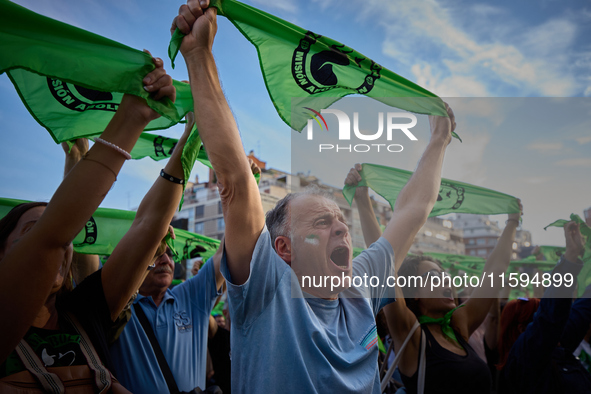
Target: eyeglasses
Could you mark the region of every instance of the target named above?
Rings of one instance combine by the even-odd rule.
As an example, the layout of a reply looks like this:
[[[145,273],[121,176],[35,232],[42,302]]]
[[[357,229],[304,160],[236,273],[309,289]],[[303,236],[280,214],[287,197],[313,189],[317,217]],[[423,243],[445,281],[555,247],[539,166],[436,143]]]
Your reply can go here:
[[[170,248],[167,248],[165,252],[162,254],[158,256],[154,256],[156,260],[165,254],[170,258],[172,259],[173,257],[173,253]],[[155,268],[156,267],[156,263],[154,261],[154,263],[150,265],[147,267],[147,271],[149,271]]]

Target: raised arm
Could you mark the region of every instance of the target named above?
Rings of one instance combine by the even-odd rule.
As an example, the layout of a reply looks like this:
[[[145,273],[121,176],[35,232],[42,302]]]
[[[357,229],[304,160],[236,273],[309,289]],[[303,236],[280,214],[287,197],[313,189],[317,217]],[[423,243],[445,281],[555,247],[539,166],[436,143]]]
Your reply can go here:
[[[99,255],[83,254],[74,252],[72,262],[73,279],[76,284],[80,283],[88,276],[99,269]],[[89,150],[89,141],[85,138],[80,138],[73,141],[73,145],[71,148],[65,141],[61,144],[65,154],[64,179],[73,168]]]
[[[0,306],[0,315],[11,317],[0,321],[0,330],[3,334],[3,338],[0,342],[0,362],[4,361],[26,332],[49,294],[61,265],[71,251],[71,243],[88,219],[95,211],[110,189],[126,158],[120,152],[104,144],[95,144],[85,157],[71,171],[57,190],[39,220],[14,245],[7,245],[1,250],[0,277],[9,278],[0,290],[0,297],[4,300],[19,300],[15,302],[3,302]],[[150,120],[140,108],[145,105],[145,100],[132,95],[124,95],[116,113],[100,138],[129,152]],[[156,80],[162,76],[163,70],[161,65],[148,75]],[[27,279],[27,286],[22,285],[22,277]]]
[[[181,6],[179,14],[173,22],[172,30],[178,27],[185,35],[181,45],[181,51],[187,64],[193,96],[198,129],[217,177],[226,225],[225,239],[227,262],[233,284],[242,284],[248,279],[250,272],[250,262],[256,242],[264,226],[264,214],[257,184],[252,176],[249,164],[245,156],[238,129],[219,82],[217,69],[212,52],[213,41],[217,29],[216,8],[208,8],[209,0],[189,0],[186,5]]]
[[[458,309],[453,316],[453,324],[461,333],[466,339],[479,327],[484,320],[495,298],[498,297],[501,286],[501,281],[497,280],[491,281],[489,280],[484,282],[482,286],[475,288],[469,300],[465,302],[465,307]],[[521,213],[508,214],[508,219],[505,227],[491,254],[484,265],[482,281],[491,276],[496,279],[507,270],[511,259],[512,245],[515,237],[516,229],[520,222]],[[519,204],[521,210],[521,202]]]
[[[180,200],[183,190],[182,184],[171,181],[170,176],[184,181],[184,174],[181,162],[181,155],[194,123],[192,114],[188,114],[184,133],[177,144],[171,156],[163,170],[166,176],[159,176],[141,202],[134,220],[129,230],[117,245],[104,267],[101,278],[105,296],[111,312],[111,316],[114,321],[127,303],[130,297],[143,282],[146,270],[151,263],[161,241],[166,235],[169,230],[169,226]]]
[[[568,351],[572,353],[583,339],[589,328],[591,321],[591,285],[588,285],[582,296],[573,303],[570,315],[562,335],[561,342],[562,346]],[[585,246],[580,231],[580,224],[573,222],[568,222],[564,227],[566,242],[566,247],[565,258],[569,261],[576,261],[584,254]]]
[[[408,252],[416,235],[427,219],[436,201],[441,181],[441,172],[445,150],[451,140],[451,133],[455,128],[455,117],[450,107],[446,104],[449,117],[430,116],[431,138],[428,145],[419,162],[417,169],[399,194],[396,201],[393,214],[382,236],[388,240],[392,246],[395,256],[396,273]]]
[[[390,242],[395,254],[396,274],[399,269],[411,246],[416,235],[427,219],[435,203],[439,189],[441,176],[441,170],[445,150],[451,139],[451,133],[455,128],[455,118],[452,110],[446,105],[450,117],[429,117],[431,129],[431,139],[419,163],[416,171],[400,193],[397,199],[392,217],[382,236]],[[396,301],[387,305],[384,309],[388,324],[389,330],[392,334],[396,350],[400,347],[417,320],[413,312],[407,306],[401,289],[398,285],[395,289]],[[421,331],[416,330],[403,355],[399,367],[403,373],[411,376],[416,370]]]
[[[484,339],[487,347],[492,350],[497,351],[498,345],[499,328],[500,320],[500,298],[494,298],[490,308],[488,312],[488,319],[485,330]]]
[[[531,385],[531,380],[523,378],[529,376],[536,378],[530,371],[544,370],[546,366],[552,362],[552,354],[561,339],[570,314],[575,286],[568,286],[564,280],[559,284],[554,282],[546,289],[532,323],[528,325],[526,329],[518,338],[512,347],[505,365],[505,373],[509,373],[514,376],[512,380],[521,384],[516,390],[524,390]],[[583,266],[580,256],[584,248],[578,224],[574,222],[568,222],[564,227],[566,242],[566,251],[552,273],[563,277],[570,273],[575,279]]]
[[[358,186],[355,191],[354,199],[356,203],[360,218],[362,231],[366,247],[368,247],[376,241],[377,241],[382,234],[381,229],[374,212],[367,186]],[[362,179],[359,173],[362,169],[361,164],[355,164],[355,167],[350,170],[345,180],[345,185],[349,185],[356,186]]]

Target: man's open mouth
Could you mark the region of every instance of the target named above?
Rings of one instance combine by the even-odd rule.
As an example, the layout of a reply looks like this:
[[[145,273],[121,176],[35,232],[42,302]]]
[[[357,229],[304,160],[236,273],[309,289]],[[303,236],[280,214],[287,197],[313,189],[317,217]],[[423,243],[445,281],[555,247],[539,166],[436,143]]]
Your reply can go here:
[[[349,266],[349,249],[346,247],[336,247],[331,254],[330,258],[333,263],[340,268],[344,270],[348,268]]]

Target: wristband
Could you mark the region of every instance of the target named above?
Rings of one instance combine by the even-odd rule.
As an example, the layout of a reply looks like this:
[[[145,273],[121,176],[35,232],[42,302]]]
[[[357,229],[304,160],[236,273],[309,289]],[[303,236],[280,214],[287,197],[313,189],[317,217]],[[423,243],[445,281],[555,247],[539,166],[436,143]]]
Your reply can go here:
[[[185,180],[178,178],[175,177],[169,174],[168,174],[162,169],[160,173],[160,176],[169,181],[177,184],[184,185],[185,181]]]

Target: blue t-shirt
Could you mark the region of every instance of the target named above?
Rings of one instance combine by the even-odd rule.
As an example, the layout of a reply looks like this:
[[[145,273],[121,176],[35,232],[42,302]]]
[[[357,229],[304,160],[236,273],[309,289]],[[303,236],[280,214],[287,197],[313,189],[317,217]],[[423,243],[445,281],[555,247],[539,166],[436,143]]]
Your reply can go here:
[[[232,393],[379,393],[378,352],[375,316],[381,308],[391,300],[387,298],[387,287],[352,289],[340,294],[337,300],[327,300],[316,298],[302,298],[303,294],[293,270],[276,254],[272,247],[270,235],[265,227],[257,242],[250,265],[250,278],[241,286],[232,284],[224,253],[220,270],[226,279],[231,319]],[[389,275],[394,276],[394,253],[388,241],[382,237],[353,261],[353,275],[376,275],[383,281]]]
[[[176,286],[172,290],[168,289],[160,305],[156,307],[151,297],[138,296],[134,303],[141,306],[152,326],[153,330],[175,379],[180,391],[189,391],[196,387],[205,388],[206,376],[206,360],[209,319],[216,297],[220,294],[217,289],[213,260],[209,259],[205,265],[199,270],[198,275]],[[110,349],[115,369],[113,372],[118,380],[129,390],[134,393],[168,393],[168,388],[151,345],[132,307],[132,316],[119,338]]]

